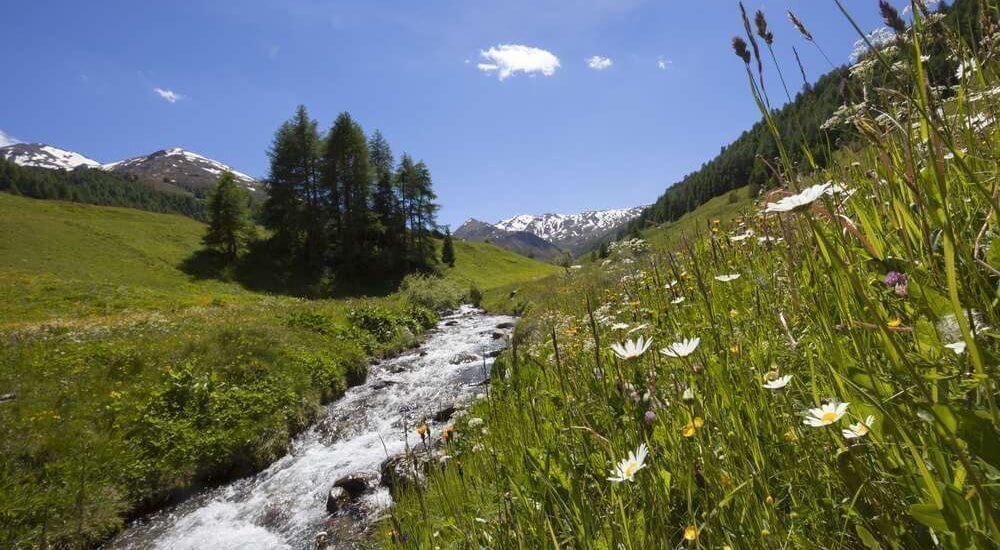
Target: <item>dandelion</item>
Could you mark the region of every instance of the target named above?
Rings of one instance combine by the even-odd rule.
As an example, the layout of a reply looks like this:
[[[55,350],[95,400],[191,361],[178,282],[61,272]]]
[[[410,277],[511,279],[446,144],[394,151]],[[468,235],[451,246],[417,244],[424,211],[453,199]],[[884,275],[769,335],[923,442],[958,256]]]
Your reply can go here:
[[[427,423],[420,424],[422,425],[417,426],[416,430],[417,434],[421,436],[422,438],[427,434],[428,430],[429,429]]]
[[[741,278],[739,273],[734,274],[727,274],[715,276],[714,279],[721,282],[729,282]]]
[[[891,319],[887,322],[887,327],[892,328],[897,328],[901,326],[902,325],[902,321],[900,318],[896,317]]]
[[[763,384],[763,388],[774,390],[780,389],[785,387],[790,381],[793,377],[793,375],[785,375],[768,381]]]
[[[684,530],[683,536],[686,541],[695,541],[698,537],[698,529],[693,525],[688,525]]]
[[[700,417],[695,417],[685,425],[682,429],[682,435],[687,438],[693,437],[697,432],[697,430],[703,426],[705,421]]]
[[[812,408],[807,411],[807,418],[804,419],[804,424],[814,427],[821,427],[835,423],[846,413],[849,403],[845,402],[838,402],[834,400],[824,404],[819,408]]]
[[[689,356],[693,353],[700,343],[700,338],[696,337],[692,339],[686,339],[682,341],[674,343],[667,347],[660,350],[660,353],[667,357],[678,358]]]
[[[627,340],[622,343],[613,344],[611,348],[615,355],[622,360],[630,360],[638,357],[645,353],[652,343],[652,339],[647,341],[641,336],[636,340]]]
[[[647,446],[644,443],[639,446],[635,452],[630,452],[628,458],[621,460],[612,472],[612,476],[607,478],[610,481],[617,483],[628,481],[634,481],[634,476],[637,472],[645,467],[644,462],[648,454]]]
[[[842,430],[842,434],[845,439],[857,439],[866,436],[869,432],[871,427],[874,425],[875,419],[871,414],[863,422],[859,422],[851,425],[847,428]]]
[[[794,195],[788,196],[781,199],[776,203],[767,203],[765,209],[765,213],[787,212],[803,208],[811,204],[825,195],[829,195],[839,190],[839,187],[833,185],[832,180],[828,182],[811,186]]]

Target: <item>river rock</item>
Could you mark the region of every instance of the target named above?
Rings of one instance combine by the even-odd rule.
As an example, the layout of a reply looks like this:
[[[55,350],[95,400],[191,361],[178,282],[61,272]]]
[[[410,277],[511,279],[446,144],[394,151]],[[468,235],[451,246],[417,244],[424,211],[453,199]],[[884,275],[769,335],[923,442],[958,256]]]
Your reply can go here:
[[[512,322],[501,322],[503,323],[499,323],[496,327],[498,329],[509,329],[514,327],[514,323]]]
[[[421,452],[399,453],[389,457],[380,465],[381,477],[381,484],[392,490],[403,487],[422,486],[426,483],[426,470],[432,459],[431,452]]]
[[[351,502],[351,495],[342,487],[333,486],[328,495],[326,506],[327,512],[333,514],[341,510]]]
[[[452,417],[458,409],[455,405],[451,405],[447,407],[438,411],[433,417],[434,421],[439,422],[444,422],[452,418]]]
[[[477,355],[470,353],[461,353],[452,357],[449,362],[454,365],[474,362],[479,360],[479,357]]]
[[[497,340],[502,339],[505,335],[501,332],[496,331],[492,332],[491,336],[493,340]]]
[[[364,493],[369,489],[368,484],[368,479],[360,475],[349,475],[341,478],[334,482],[334,487],[342,488],[347,492],[351,499],[355,499]]]
[[[372,389],[378,391],[376,390],[381,390],[393,385],[397,383],[392,380],[380,380],[372,384]]]
[[[443,324],[446,326],[455,326],[459,323],[458,322],[457,320],[450,320],[446,322]]]

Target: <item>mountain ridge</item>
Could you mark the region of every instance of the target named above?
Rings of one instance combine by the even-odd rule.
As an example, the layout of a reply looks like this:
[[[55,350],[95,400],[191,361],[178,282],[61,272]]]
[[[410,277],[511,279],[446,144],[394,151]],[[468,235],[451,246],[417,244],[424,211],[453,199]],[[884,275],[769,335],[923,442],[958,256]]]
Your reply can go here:
[[[179,147],[161,149],[147,155],[133,157],[109,163],[102,163],[77,152],[42,143],[17,143],[0,147],[0,158],[22,166],[55,170],[71,171],[83,168],[110,171],[145,181],[155,188],[176,191],[201,197],[205,196],[224,171],[231,171],[239,184],[254,194],[262,193],[260,181],[219,161]]]

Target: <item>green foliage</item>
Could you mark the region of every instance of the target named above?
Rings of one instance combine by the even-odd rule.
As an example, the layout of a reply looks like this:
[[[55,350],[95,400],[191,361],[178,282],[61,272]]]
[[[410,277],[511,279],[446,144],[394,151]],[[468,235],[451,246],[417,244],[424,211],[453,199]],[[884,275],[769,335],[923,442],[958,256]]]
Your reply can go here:
[[[480,307],[483,299],[483,293],[479,286],[474,282],[470,287],[468,294],[468,299],[471,304],[476,307]]]
[[[460,287],[449,279],[429,275],[416,274],[405,277],[400,287],[400,294],[406,301],[433,311],[442,311],[454,308],[461,304],[464,294]]]
[[[418,270],[427,271],[437,264],[431,232],[436,228],[435,215],[438,208],[429,170],[423,162],[415,162],[404,153],[397,169],[387,141],[377,131],[368,142],[361,127],[346,112],[339,115],[325,136],[321,136],[305,108],[300,106],[294,117],[277,130],[270,152],[271,165],[267,199],[262,210],[263,223],[272,231],[270,253],[279,255],[284,269],[316,280],[331,272],[348,284],[353,280],[394,277]]]

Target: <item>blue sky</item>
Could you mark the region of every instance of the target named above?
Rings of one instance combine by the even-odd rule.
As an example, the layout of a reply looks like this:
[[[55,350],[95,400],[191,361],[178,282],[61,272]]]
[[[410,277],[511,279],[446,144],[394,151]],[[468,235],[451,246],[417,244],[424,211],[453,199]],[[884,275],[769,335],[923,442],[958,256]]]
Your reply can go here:
[[[710,158],[758,118],[740,61],[730,52],[730,38],[743,30],[736,2],[726,0],[407,0],[403,1],[213,0],[157,2],[33,0],[5,10],[0,25],[4,46],[4,85],[0,87],[0,130],[20,140],[50,143],[107,162],[179,145],[257,176],[267,175],[266,151],[276,127],[304,103],[325,130],[340,111],[349,111],[369,133],[380,128],[398,154],[405,151],[429,163],[443,208],[439,220],[454,227],[470,216],[491,221],[520,213],[565,212],[649,204],[669,185]],[[798,47],[811,80],[829,68],[824,59],[792,30],[784,11],[794,9],[835,63],[846,61],[856,37],[831,0],[760,0],[747,2],[748,10],[764,9],[776,37],[775,47],[788,82],[797,88],[800,82],[790,46]],[[544,50],[559,60],[554,68],[549,57],[527,57],[539,71],[509,75],[479,67],[495,63],[481,53],[502,45],[523,45]],[[845,0],[866,30],[879,26],[876,0]],[[587,66],[593,55],[612,60],[602,71]],[[772,92],[779,90],[773,70],[767,76]]]

